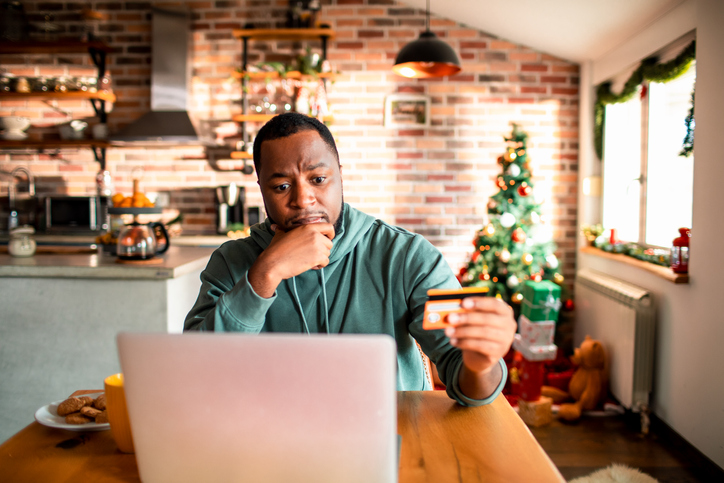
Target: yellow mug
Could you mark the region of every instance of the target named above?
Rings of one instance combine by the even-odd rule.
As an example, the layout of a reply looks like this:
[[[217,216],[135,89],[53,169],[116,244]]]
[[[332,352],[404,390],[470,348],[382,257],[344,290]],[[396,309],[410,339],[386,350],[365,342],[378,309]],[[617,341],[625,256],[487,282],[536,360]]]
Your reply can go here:
[[[111,433],[120,451],[126,453],[134,453],[134,448],[124,389],[123,374],[119,373],[107,377],[104,381],[106,400],[106,404]]]

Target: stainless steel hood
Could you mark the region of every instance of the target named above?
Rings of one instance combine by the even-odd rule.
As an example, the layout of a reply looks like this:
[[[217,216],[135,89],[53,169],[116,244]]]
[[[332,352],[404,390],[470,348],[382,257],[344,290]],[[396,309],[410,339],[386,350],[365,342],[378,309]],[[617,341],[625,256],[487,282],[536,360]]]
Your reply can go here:
[[[154,145],[199,144],[199,139],[187,112],[187,103],[189,94],[188,81],[190,76],[189,69],[189,12],[152,8],[152,51],[151,94],[151,111],[145,114],[109,139],[115,144],[150,144]]]

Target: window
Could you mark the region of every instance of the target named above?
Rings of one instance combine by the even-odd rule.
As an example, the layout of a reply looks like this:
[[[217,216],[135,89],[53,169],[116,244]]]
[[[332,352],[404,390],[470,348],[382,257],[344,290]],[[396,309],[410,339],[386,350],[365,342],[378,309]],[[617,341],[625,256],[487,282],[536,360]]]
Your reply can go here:
[[[607,228],[616,228],[618,239],[652,246],[669,247],[681,227],[692,228],[693,170],[693,157],[679,156],[686,133],[685,119],[691,106],[691,95],[697,75],[693,64],[685,74],[667,83],[644,82],[639,95],[626,102],[606,105],[604,132],[603,181],[603,225]]]

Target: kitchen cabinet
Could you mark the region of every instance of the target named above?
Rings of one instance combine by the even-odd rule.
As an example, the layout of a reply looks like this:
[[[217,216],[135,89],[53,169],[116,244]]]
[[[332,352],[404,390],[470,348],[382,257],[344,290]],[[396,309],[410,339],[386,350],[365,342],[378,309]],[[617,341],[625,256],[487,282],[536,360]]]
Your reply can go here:
[[[0,91],[0,100],[38,100],[42,101],[84,99],[90,101],[100,122],[105,124],[107,120],[107,103],[115,103],[116,97],[110,90],[103,90],[101,84],[106,72],[106,57],[111,48],[103,42],[97,41],[84,41],[63,40],[54,42],[38,42],[34,41],[12,42],[0,43],[0,55],[65,54],[82,54],[87,53],[91,58],[97,70],[97,89],[94,93],[89,91],[43,92],[10,92]],[[93,150],[96,160],[100,163],[101,169],[105,169],[106,150],[109,146],[108,141],[95,139],[59,140],[44,141],[16,140],[0,140],[0,150],[29,149],[47,150],[52,149],[81,148],[88,148]]]
[[[329,81],[334,80],[335,74],[330,72],[307,74],[297,71],[286,72],[282,75],[277,72],[249,72],[248,65],[249,41],[254,40],[288,40],[306,42],[321,41],[321,50],[320,63],[326,60],[327,54],[328,41],[336,36],[334,30],[329,28],[305,28],[303,29],[237,29],[233,31],[233,35],[242,41],[242,67],[240,72],[235,73],[235,76],[241,80],[242,102],[242,113],[231,117],[233,121],[240,123],[242,138],[245,147],[248,147],[250,142],[249,123],[267,123],[275,114],[251,112],[249,106],[249,84],[254,83],[264,83],[280,79],[290,79],[305,83],[314,82],[321,83],[326,94]],[[231,153],[232,159],[251,159],[252,155],[248,148],[243,151],[235,151]],[[317,116],[324,122],[332,122],[332,117],[328,116]]]

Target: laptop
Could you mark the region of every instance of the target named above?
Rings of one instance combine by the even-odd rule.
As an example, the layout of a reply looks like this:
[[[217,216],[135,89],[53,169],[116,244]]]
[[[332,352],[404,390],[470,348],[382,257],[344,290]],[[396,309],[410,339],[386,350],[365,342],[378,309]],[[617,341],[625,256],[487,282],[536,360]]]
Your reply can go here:
[[[141,480],[147,483],[162,482],[397,482],[396,349],[394,339],[385,335],[216,334],[212,333],[161,334],[157,333],[120,333],[117,340],[137,461]]]

